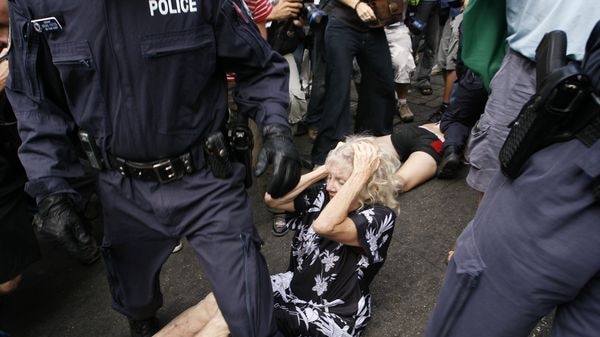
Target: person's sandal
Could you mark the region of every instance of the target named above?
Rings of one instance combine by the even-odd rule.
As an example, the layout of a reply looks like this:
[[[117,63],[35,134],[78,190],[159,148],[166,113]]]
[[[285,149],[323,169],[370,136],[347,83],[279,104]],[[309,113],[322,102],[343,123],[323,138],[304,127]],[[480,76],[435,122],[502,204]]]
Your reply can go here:
[[[286,235],[289,230],[286,220],[286,215],[282,213],[283,214],[275,214],[273,215],[272,228],[272,234],[277,237],[281,237],[285,235]]]

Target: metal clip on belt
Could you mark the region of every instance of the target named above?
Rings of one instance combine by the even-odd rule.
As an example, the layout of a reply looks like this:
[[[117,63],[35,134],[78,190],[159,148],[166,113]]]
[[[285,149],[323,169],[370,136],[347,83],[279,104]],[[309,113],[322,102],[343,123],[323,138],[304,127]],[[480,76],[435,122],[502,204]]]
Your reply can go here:
[[[147,181],[156,181],[161,183],[165,183],[180,179],[186,174],[190,175],[193,171],[190,153],[186,153],[177,157],[143,163],[131,161],[108,154],[112,168],[116,170],[124,176]]]

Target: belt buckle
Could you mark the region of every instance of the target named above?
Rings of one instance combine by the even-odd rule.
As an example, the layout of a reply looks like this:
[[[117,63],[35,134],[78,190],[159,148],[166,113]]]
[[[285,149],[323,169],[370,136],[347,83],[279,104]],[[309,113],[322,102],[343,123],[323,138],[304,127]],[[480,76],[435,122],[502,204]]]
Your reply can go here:
[[[158,179],[162,183],[167,183],[178,179],[182,177],[182,173],[178,174],[175,169],[171,160],[167,159],[168,160],[161,161],[151,166]]]

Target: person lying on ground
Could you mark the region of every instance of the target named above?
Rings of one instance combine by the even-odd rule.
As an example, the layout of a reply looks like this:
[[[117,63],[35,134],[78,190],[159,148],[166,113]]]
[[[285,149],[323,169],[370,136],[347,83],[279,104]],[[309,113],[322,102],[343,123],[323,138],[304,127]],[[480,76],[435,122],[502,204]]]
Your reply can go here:
[[[444,140],[444,135],[440,130],[439,123],[428,123],[421,125],[403,125],[399,130],[388,136],[376,137],[375,141],[384,151],[394,153],[402,163],[399,169],[396,173],[396,177],[401,181],[401,186],[399,192],[407,192],[427,181],[436,175],[437,167],[440,160],[440,155]]]

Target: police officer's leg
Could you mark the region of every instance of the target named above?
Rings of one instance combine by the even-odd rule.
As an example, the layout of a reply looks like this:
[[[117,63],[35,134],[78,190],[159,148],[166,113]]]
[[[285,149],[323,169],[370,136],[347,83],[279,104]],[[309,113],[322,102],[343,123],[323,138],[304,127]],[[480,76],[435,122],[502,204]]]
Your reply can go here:
[[[249,198],[243,186],[243,171],[241,165],[234,164],[235,171],[233,177],[228,179],[217,179],[204,170],[193,176],[189,190],[181,192],[181,198],[186,198],[192,208],[182,221],[189,227],[186,231],[186,237],[198,255],[200,264],[210,283],[222,313],[233,336],[250,336],[263,337],[276,335],[276,328],[272,319],[273,307],[273,297],[269,275],[265,261],[259,250],[261,241],[253,224]]]
[[[382,29],[372,29],[367,33],[363,33],[363,46],[357,57],[357,60],[361,70],[361,81],[359,89],[359,98],[355,126],[355,132],[367,131],[376,136],[381,136],[392,133],[393,127],[393,117],[395,113],[395,97],[392,61],[384,30]]]
[[[139,320],[146,319],[153,316],[162,304],[162,295],[160,291],[159,274],[161,267],[177,243],[177,239],[171,238],[153,229],[159,227],[153,214],[149,201],[141,198],[134,185],[141,183],[128,178],[121,177],[114,171],[99,174],[99,195],[103,206],[104,218],[104,238],[102,246],[102,252],[107,270],[107,275],[113,299],[113,308],[132,319]]]
[[[587,337],[596,336],[600,331],[600,271],[594,278],[590,280],[573,301],[559,307],[555,315],[552,333],[552,337]]]
[[[526,337],[541,317],[553,308],[539,308],[539,312],[529,310],[514,303],[512,298],[497,291],[494,278],[483,271],[474,274],[458,270],[453,258],[449,263],[442,289],[439,294],[437,302],[426,329],[425,337],[454,337],[475,336],[498,337]]]
[[[582,303],[573,312],[587,306],[587,301],[598,297],[597,289],[587,287],[591,280],[597,278],[600,262],[597,258],[600,254],[598,222],[600,208],[592,193],[593,182],[597,180],[597,155],[600,150],[600,141],[589,149],[577,140],[552,145],[534,154],[526,164],[520,177],[510,181],[499,172],[492,181],[473,221],[463,232],[457,242],[457,248],[453,259],[457,269],[446,272],[452,281],[453,273],[459,276],[475,271],[480,273],[478,281],[466,300],[456,305],[453,301],[451,285],[458,282],[450,282],[444,286],[429,327],[427,336],[466,336],[510,337],[527,336],[538,319],[547,314],[554,308],[569,303]],[[447,315],[443,308],[455,308],[454,315]]]

